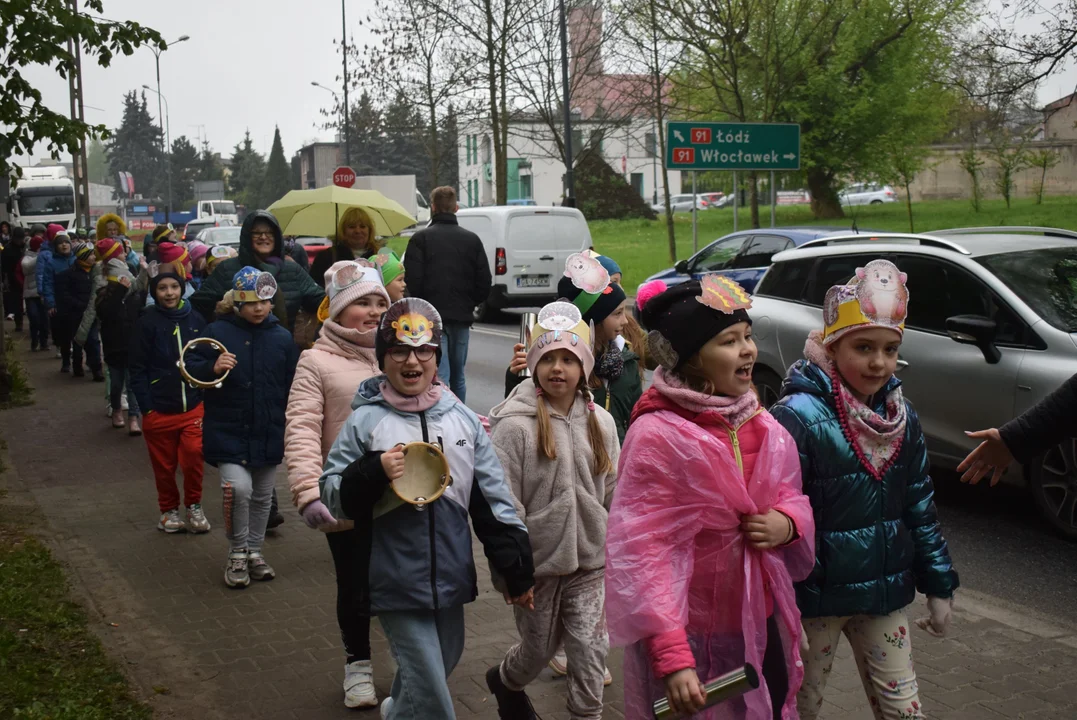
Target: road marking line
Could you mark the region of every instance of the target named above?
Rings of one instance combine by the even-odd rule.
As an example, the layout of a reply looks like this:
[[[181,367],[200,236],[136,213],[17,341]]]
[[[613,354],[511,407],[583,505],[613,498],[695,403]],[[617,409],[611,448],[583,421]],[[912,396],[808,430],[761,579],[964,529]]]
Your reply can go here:
[[[477,333],[494,336],[510,338],[511,339],[518,340],[519,334],[514,332],[490,329],[481,327],[473,326],[472,331]]]

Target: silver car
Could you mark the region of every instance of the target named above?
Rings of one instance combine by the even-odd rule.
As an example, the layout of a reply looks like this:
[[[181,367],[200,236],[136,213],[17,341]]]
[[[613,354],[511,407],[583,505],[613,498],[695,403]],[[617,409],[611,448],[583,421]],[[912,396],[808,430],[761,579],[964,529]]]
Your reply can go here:
[[[897,372],[921,419],[932,461],[942,468],[954,468],[975,445],[964,431],[999,426],[1027,410],[1077,372],[1077,233],[1056,229],[998,227],[942,231],[924,235],[877,234],[827,237],[778,254],[757,287],[751,312],[759,355],[753,378],[767,407],[777,399],[786,369],[801,357],[808,332],[822,327],[822,302],[828,288],[851,279],[856,269],[879,257],[891,260],[908,275],[910,304]],[[1073,439],[1026,466],[1011,469],[1005,480],[1026,484],[1047,521],[1066,537],[1077,541],[1077,471]]]
[[[690,212],[693,207],[693,197],[692,193],[672,195],[670,199],[671,208],[673,212]],[[694,199],[696,209],[703,212],[709,208],[709,203],[700,195],[696,195]],[[657,213],[665,213],[665,206],[664,202],[652,205],[652,209]]]

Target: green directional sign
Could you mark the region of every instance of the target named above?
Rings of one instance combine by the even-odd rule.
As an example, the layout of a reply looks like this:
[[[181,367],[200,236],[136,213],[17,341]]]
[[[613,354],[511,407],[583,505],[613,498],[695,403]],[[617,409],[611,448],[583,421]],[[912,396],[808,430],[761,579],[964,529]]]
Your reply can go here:
[[[675,170],[756,170],[767,171],[798,170],[800,166],[800,128],[798,124],[786,123],[672,122],[667,123],[666,167]]]

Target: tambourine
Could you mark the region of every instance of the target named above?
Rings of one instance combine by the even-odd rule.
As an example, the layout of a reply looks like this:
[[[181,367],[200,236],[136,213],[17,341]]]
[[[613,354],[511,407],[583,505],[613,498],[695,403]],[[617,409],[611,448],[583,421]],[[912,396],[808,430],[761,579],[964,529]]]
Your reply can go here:
[[[183,346],[180,352],[180,356],[177,364],[180,374],[187,383],[196,388],[202,389],[221,388],[224,381],[229,375],[230,370],[225,371],[223,375],[215,380],[207,382],[198,379],[192,376],[186,369],[184,359],[184,354],[195,345],[202,344],[209,344],[211,348],[223,354],[228,352],[227,348],[216,339],[205,337],[199,337],[191,340]]]
[[[391,483],[392,490],[401,500],[416,507],[417,510],[424,510],[426,505],[438,499],[452,482],[449,464],[439,445],[421,442],[413,442],[403,446],[402,451],[405,456],[403,476]]]

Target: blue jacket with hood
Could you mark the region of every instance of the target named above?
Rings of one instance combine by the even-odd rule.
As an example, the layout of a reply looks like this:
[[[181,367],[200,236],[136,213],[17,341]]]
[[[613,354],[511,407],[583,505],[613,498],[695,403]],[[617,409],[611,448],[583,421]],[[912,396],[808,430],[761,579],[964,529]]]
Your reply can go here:
[[[186,383],[181,376],[177,365],[181,350],[187,342],[202,335],[206,325],[201,315],[193,311],[189,302],[183,300],[179,307],[169,311],[155,304],[143,311],[133,334],[128,359],[131,387],[143,413],[156,412],[167,414],[185,413],[198,407],[202,401],[202,391]]]
[[[238,464],[248,468],[280,465],[283,460],[286,403],[298,360],[299,350],[291,336],[272,313],[259,325],[251,324],[235,313],[222,317],[205,328],[202,336],[217,339],[236,359],[237,363],[219,388],[207,389],[204,394],[203,453],[206,462],[216,467],[223,463]],[[193,377],[206,381],[215,379],[213,367],[220,353],[203,343],[185,354],[185,367]]]
[[[54,250],[40,254],[36,270],[37,276],[39,293],[42,298],[47,309],[55,309],[57,306],[55,292],[55,280],[58,275],[74,265],[76,260],[73,251],[65,256],[58,255]]]
[[[209,322],[213,320],[216,305],[230,288],[234,274],[248,265],[270,273],[276,278],[279,290],[274,305],[274,313],[286,329],[292,330],[298,310],[303,309],[312,314],[316,313],[325,295],[324,290],[317,285],[303,267],[284,256],[284,244],[280,227],[275,217],[266,211],[259,210],[247,215],[242,226],[238,257],[225,260],[202,282],[201,286],[190,298],[193,305]],[[251,234],[254,224],[259,221],[265,221],[275,234],[274,262],[262,263],[253,250]]]
[[[885,615],[911,604],[917,589],[930,596],[950,598],[960,583],[938,521],[926,447],[918,415],[906,400],[907,418],[903,441],[896,459],[879,481],[863,466],[845,436],[837,411],[830,376],[817,365],[802,359],[791,367],[778,402],[769,411],[792,434],[800,455],[804,493],[811,500],[816,528],[816,561],[811,575],[796,585],[797,603],[803,617]],[[887,395],[901,384],[893,375],[886,386],[871,400],[874,411],[883,412]]]
[[[477,416],[448,391],[431,409],[416,413],[398,411],[385,400],[380,389],[386,378],[380,375],[362,382],[352,403],[353,412],[340,431],[329,454],[320,480],[321,498],[334,517],[354,520],[365,552],[368,576],[371,612],[440,609],[472,602],[478,594],[469,517],[492,568],[512,596],[521,595],[534,585],[534,566],[526,527],[516,514],[509,488],[488,435]],[[440,444],[448,460],[452,481],[443,495],[420,511],[397,498],[381,465],[381,454],[399,444],[418,441]]]

